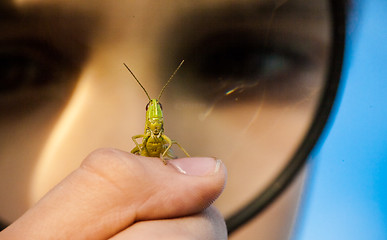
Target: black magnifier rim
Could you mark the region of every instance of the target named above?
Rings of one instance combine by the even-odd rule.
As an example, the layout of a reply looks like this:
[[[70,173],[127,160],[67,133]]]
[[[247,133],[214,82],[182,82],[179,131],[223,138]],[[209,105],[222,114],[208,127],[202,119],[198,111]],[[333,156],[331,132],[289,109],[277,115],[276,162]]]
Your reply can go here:
[[[327,75],[322,97],[310,128],[304,140],[297,151],[282,171],[271,183],[264,191],[259,193],[253,200],[236,213],[226,219],[228,234],[232,233],[244,224],[259,214],[275,200],[292,182],[306,163],[307,158],[320,136],[328,120],[337,92],[341,75],[344,53],[346,21],[346,9],[347,5],[345,0],[329,0],[331,15],[331,28],[332,44]]]

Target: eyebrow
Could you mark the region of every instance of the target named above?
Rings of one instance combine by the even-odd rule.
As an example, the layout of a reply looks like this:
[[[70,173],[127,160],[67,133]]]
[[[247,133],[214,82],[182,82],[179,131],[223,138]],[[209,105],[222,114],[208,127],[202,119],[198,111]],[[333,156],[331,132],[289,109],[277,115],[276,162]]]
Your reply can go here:
[[[192,55],[198,49],[205,47],[210,48],[223,44],[227,44],[231,41],[243,44],[249,43],[254,46],[262,46],[269,48],[279,46],[286,48],[292,47],[295,45],[300,45],[299,39],[304,39],[306,44],[301,44],[302,49],[326,49],[322,47],[329,43],[329,12],[328,4],[323,1],[312,3],[306,0],[304,5],[301,1],[288,1],[284,4],[276,8],[274,1],[269,1],[261,2],[257,1],[251,2],[244,1],[240,3],[231,3],[202,8],[198,7],[192,11],[190,10],[179,12],[173,20],[168,30],[162,32],[161,38],[162,46],[158,55],[165,56],[171,55],[173,59],[183,56]],[[299,27],[300,23],[305,24],[306,31]],[[173,46],[168,48],[164,46]]]
[[[273,31],[273,26],[280,27],[286,23],[293,24],[288,19],[307,21],[308,24],[318,24],[329,19],[328,9],[323,6],[324,1],[318,2],[305,0],[305,2],[295,1],[286,1],[284,4],[276,6],[275,1],[267,1],[262,2],[256,1],[252,2],[234,3],[230,3],[217,7],[207,8],[203,9],[199,7],[193,11],[182,12],[173,25],[172,31],[179,33],[175,38],[184,38],[184,36],[195,37],[199,37],[207,32],[221,32],[223,29],[227,31],[234,28],[240,31],[250,26],[262,33],[268,30]],[[169,38],[174,34],[168,33],[165,35]],[[287,31],[293,31],[298,29],[288,29]],[[193,31],[197,36],[192,36]],[[187,34],[188,30],[192,34]],[[287,30],[282,28],[282,31]]]
[[[325,0],[318,1],[300,0],[286,0],[281,2],[277,0],[247,0],[249,1],[232,2],[232,1],[220,4],[217,6],[216,4],[208,8],[203,8],[197,7],[197,11],[192,14],[207,18],[211,16],[224,17],[228,16],[233,17],[253,18],[257,16],[255,15],[264,16],[271,15],[276,12],[280,14],[293,14],[301,16],[315,19],[321,17],[328,10],[323,6],[328,6]],[[193,13],[188,13],[189,16]]]
[[[231,2],[210,8],[198,8],[192,12],[188,11],[180,15],[179,23],[182,27],[183,30],[187,28],[185,26],[193,25],[193,28],[200,32],[203,30],[201,26],[205,26],[204,29],[211,29],[212,25],[233,27],[231,26],[235,25],[238,27],[242,24],[245,26],[252,25],[264,28],[271,27],[273,18],[276,21],[287,21],[291,16],[291,19],[308,20],[316,23],[326,20],[328,15],[328,4],[323,1],[286,1],[282,4],[276,4],[277,1],[271,0],[264,0],[262,1],[246,1],[235,3]]]

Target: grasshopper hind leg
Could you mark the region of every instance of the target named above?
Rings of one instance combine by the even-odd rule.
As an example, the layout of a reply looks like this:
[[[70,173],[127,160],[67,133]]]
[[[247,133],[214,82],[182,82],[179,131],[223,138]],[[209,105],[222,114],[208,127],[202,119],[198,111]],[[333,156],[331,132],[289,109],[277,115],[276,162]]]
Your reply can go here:
[[[164,155],[163,157],[163,154],[160,154],[160,158],[163,162],[166,166],[167,164],[167,160],[174,159],[178,158],[176,157],[178,156],[175,156],[172,150],[173,149],[168,149],[168,150]],[[167,149],[166,147],[165,149]]]
[[[187,157],[191,157],[190,156],[188,153],[177,141],[173,140],[172,139],[172,144],[176,144],[184,153]]]
[[[171,148],[165,147],[166,148],[164,149],[168,151],[163,154],[160,154],[160,157],[164,164],[167,164],[167,160],[172,159],[177,159],[177,156],[176,156]],[[184,153],[187,157],[191,157],[190,156],[186,150],[178,143],[174,140],[171,140],[171,145],[176,144]],[[163,158],[166,157],[168,158]]]

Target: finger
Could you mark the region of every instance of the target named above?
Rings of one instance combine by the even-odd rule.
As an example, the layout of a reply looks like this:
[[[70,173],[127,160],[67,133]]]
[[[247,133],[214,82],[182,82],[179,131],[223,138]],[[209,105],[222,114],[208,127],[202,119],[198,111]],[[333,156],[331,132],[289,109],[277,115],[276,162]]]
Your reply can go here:
[[[173,160],[166,166],[157,158],[142,157],[112,149],[100,149],[89,155],[79,168],[72,173],[13,224],[2,232],[3,235],[9,234],[16,239],[26,238],[31,239],[105,239],[113,235],[137,221],[177,217],[196,213],[207,207],[222,191],[225,181],[226,170],[222,163],[211,158],[190,158]]]
[[[162,240],[198,239],[219,240],[227,239],[227,231],[224,219],[221,215],[215,208],[211,206],[204,211],[200,213],[193,215],[180,218],[157,220],[144,221],[138,222],[114,236],[110,240],[127,240],[136,239],[151,240],[155,239]]]

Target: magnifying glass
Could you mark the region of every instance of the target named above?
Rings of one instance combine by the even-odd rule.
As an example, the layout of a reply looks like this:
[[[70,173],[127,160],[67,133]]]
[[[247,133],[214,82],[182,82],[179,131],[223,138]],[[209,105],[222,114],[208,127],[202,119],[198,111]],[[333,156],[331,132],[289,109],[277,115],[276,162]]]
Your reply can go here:
[[[344,44],[344,2],[330,1],[315,1],[307,3],[303,1],[269,2],[272,6],[260,11],[260,19],[255,19],[258,10],[234,7],[217,15],[201,12],[197,13],[201,21],[190,28],[185,27],[186,20],[182,21],[178,36],[172,36],[176,46],[180,41],[194,47],[184,51],[171,54],[175,56],[184,55],[187,59],[187,65],[180,79],[172,86],[166,98],[172,102],[166,110],[167,116],[174,118],[180,118],[180,122],[173,122],[169,131],[185,145],[200,145],[199,152],[193,154],[215,155],[223,159],[228,168],[229,180],[226,190],[216,204],[227,217],[229,234],[258,214],[279,196],[299,173],[318,138],[326,122],[332,106],[339,81]],[[228,21],[221,30],[211,28],[224,13]],[[193,31],[197,34],[194,39],[184,36],[184,31]],[[205,23],[210,24],[209,28],[201,29]]]
[[[210,1],[190,3],[166,1],[151,4],[139,1],[125,1],[118,3],[103,1],[96,5],[91,1],[57,1],[50,4],[43,1],[27,1],[7,2],[2,9],[6,17],[0,23],[5,30],[0,37],[0,54],[2,77],[0,108],[0,129],[2,133],[0,173],[2,177],[0,192],[8,192],[10,184],[14,186],[12,193],[1,199],[2,206],[15,206],[0,208],[0,218],[10,222],[77,166],[84,156],[95,148],[110,146],[130,151],[134,146],[129,137],[141,132],[144,126],[144,107],[148,100],[121,62],[126,62],[150,93],[158,93],[182,59],[186,61],[163,94],[164,125],[166,134],[180,143],[193,156],[215,156],[223,161],[228,169],[228,182],[225,191],[215,204],[226,217],[230,234],[258,214],[277,198],[298,174],[324,126],[332,106],[338,84],[344,45],[344,5],[342,1],[319,0],[314,2],[302,0],[274,1]],[[174,150],[178,156],[183,156],[178,148]]]

